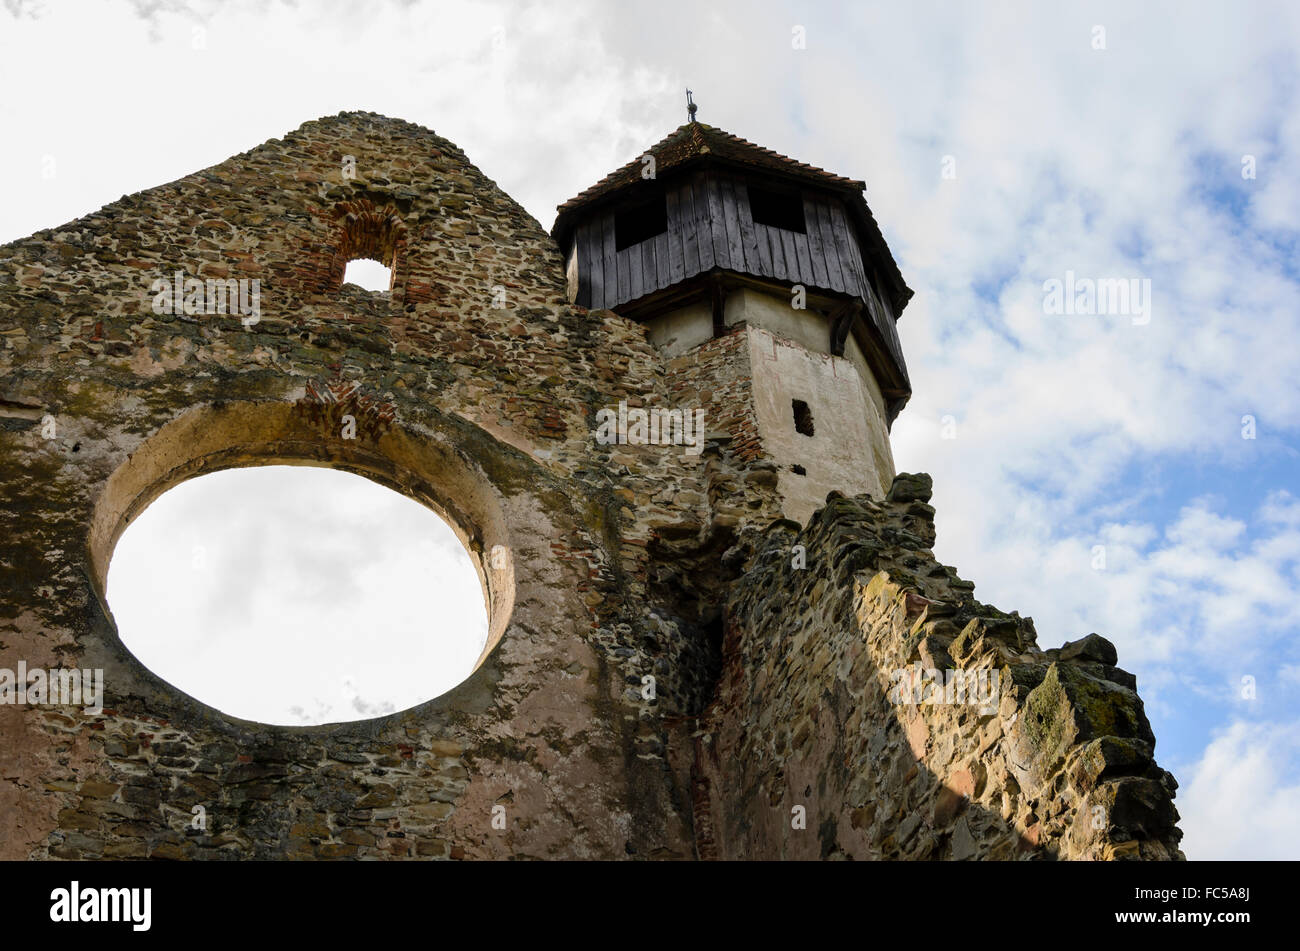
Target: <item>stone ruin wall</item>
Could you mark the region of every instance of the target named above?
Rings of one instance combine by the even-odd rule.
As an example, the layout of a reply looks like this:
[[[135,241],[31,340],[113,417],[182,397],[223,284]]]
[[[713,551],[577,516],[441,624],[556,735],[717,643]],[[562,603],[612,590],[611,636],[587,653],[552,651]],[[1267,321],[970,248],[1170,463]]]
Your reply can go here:
[[[775,546],[795,544],[776,495],[777,471],[757,440],[742,327],[664,364],[637,323],[567,305],[561,256],[548,235],[447,141],[420,127],[358,112],[318,121],[213,167],[0,249],[0,666],[104,668],[106,709],[0,704],[0,858],[645,858],[944,855],[987,854],[1164,857],[1175,834],[1145,814],[1172,816],[1172,785],[1151,762],[1147,721],[1102,641],[1039,655],[1026,624],[980,608],[951,574],[908,573],[933,562],[915,505],[835,499],[805,531],[809,570],[783,574]],[[441,698],[377,720],[298,729],[237,721],[187,697],[143,668],[121,644],[103,593],[103,571],[124,522],[177,481],[221,467],[289,461],[354,470],[437,508],[455,525],[477,562],[489,593],[495,648],[469,680]],[[920,650],[925,658],[1010,665],[997,718],[977,721],[958,709],[896,711],[881,698],[882,672]],[[626,398],[632,405],[706,408],[711,438],[698,456],[653,446],[599,446],[592,438],[594,413]],[[178,270],[197,278],[258,277],[262,319],[245,328],[237,315],[153,314],[149,284]],[[381,297],[338,285],[345,260],[362,253],[394,263],[394,290]],[[1085,836],[1068,816],[1094,801],[1112,806],[1105,833]],[[872,557],[843,575],[839,548],[859,532]],[[808,832],[792,839],[787,816],[808,787]],[[358,420],[357,439],[339,438],[345,412]],[[1026,709],[1044,717],[1041,730],[1011,718]],[[191,828],[193,806],[205,807],[207,830]],[[345,155],[356,157],[356,179],[339,175]]]
[[[717,697],[699,723],[692,767],[712,837],[700,846],[718,858],[993,859],[1180,859],[1173,795],[1177,782],[1153,760],[1154,739],[1133,676],[1117,668],[1114,645],[1094,634],[1046,652],[1038,647],[1032,621],[975,601],[972,585],[934,559],[929,476],[898,476],[885,501],[833,495],[804,530],[790,521],[773,522],[729,604],[724,669]],[[954,668],[977,676],[942,692],[926,685]],[[919,670],[933,672],[909,682],[896,674]]]

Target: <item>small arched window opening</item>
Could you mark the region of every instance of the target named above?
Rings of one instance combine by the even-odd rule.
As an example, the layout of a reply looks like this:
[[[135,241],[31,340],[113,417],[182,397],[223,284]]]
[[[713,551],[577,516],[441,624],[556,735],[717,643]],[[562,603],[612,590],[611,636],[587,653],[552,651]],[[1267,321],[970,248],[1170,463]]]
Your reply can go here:
[[[370,292],[387,292],[391,290],[393,282],[393,272],[392,268],[372,259],[358,258],[350,261],[346,264],[343,277],[343,284],[352,284]]]
[[[339,203],[334,209],[340,225],[331,271],[332,283],[336,291],[346,282],[370,291],[392,291],[400,287],[407,226],[399,210],[390,204],[379,207],[368,198]]]

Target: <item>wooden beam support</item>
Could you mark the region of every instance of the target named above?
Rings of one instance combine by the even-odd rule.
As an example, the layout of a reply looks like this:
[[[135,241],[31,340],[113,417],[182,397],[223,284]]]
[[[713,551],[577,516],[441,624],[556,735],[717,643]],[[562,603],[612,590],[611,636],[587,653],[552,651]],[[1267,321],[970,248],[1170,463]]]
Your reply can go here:
[[[848,335],[855,321],[860,318],[863,308],[863,302],[858,297],[845,302],[834,310],[830,316],[830,339],[829,344],[830,352],[836,356],[844,356],[845,347]]]
[[[709,285],[712,310],[713,336],[718,337],[724,336],[726,332],[725,315],[725,308],[726,292],[720,275],[715,274],[710,277]]]

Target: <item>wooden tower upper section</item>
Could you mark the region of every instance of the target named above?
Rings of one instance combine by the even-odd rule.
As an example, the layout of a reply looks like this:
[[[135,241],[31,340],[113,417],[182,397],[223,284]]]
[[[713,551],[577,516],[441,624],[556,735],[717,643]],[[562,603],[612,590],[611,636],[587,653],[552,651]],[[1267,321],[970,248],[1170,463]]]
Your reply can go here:
[[[852,337],[876,381],[890,424],[912,392],[895,324],[911,295],[864,198],[864,183],[802,163],[695,120],[683,125],[639,157],[560,206],[552,233],[566,258],[569,298],[576,304],[646,321],[697,302],[711,303],[715,333],[725,328],[724,304],[730,291],[747,286],[791,300],[799,284],[807,294],[807,310],[820,314],[825,352],[841,357]]]

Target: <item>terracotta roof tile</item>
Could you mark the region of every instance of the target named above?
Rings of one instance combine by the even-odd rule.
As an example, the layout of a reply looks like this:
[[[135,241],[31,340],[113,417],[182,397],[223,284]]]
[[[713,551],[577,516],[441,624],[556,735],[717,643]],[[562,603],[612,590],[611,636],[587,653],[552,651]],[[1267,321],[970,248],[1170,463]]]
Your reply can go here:
[[[710,156],[729,162],[795,175],[832,187],[860,190],[866,186],[864,182],[836,175],[820,168],[798,161],[711,126],[695,122],[685,124],[645,151],[654,156],[658,174],[695,159]],[[575,208],[641,180],[642,164],[639,156],[557,207],[561,216]]]

